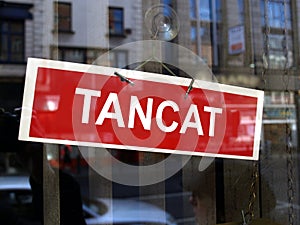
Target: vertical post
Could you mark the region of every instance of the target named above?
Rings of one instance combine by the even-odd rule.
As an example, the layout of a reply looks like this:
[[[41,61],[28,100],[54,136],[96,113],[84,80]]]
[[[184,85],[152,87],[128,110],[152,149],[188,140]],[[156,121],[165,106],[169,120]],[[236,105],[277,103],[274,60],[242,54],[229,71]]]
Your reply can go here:
[[[212,0],[211,2],[212,20],[212,37],[213,55],[213,64],[214,66],[218,66],[219,62],[218,57],[218,45],[217,28],[217,23],[216,6],[216,1],[218,0]]]
[[[58,146],[59,145],[44,144],[43,155],[43,207],[44,225],[59,225],[60,223],[60,202],[59,181],[59,173],[51,169],[48,162],[47,157],[47,151],[51,151],[52,155],[53,155],[57,156],[55,158],[59,160],[58,151],[59,153]]]
[[[201,35],[200,37],[201,24],[200,9],[200,1],[202,0],[195,0],[196,2],[195,7],[196,5],[196,31],[197,47],[197,53],[201,58],[202,53],[201,48]]]

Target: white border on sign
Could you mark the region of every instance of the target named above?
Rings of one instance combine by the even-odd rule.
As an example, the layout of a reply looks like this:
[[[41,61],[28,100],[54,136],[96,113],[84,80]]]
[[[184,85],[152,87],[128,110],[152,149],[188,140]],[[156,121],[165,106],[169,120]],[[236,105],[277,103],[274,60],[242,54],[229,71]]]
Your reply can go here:
[[[185,155],[206,156],[213,157],[230,158],[250,160],[258,160],[259,156],[260,139],[262,122],[263,106],[264,92],[259,90],[240,87],[216,83],[199,80],[195,80],[193,88],[198,88],[233,94],[237,94],[257,98],[257,108],[255,126],[253,152],[253,157],[209,153],[205,152],[195,152],[180,150],[176,150],[152,148],[133,146],[117,145],[87,142],[82,142],[67,140],[62,140],[43,138],[35,138],[29,136],[30,126],[32,115],[33,102],[38,68],[40,67],[73,71],[77,72],[90,73],[112,76],[117,71],[129,79],[136,79],[171,84],[189,87],[191,81],[190,79],[181,77],[172,77],[172,79],[165,79],[165,75],[153,73],[121,69],[117,68],[83,64],[50,60],[33,58],[28,58],[26,73],[25,83],[19,134],[19,140],[58,144],[63,144],[95,147],[123,149],[132,149],[141,151],[167,153],[173,153]]]

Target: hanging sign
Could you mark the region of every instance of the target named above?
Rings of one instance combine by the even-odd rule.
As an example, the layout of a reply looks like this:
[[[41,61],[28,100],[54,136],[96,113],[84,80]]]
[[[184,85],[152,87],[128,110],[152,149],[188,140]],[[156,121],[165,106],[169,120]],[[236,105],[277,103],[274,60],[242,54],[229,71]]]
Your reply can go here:
[[[263,92],[256,90],[224,85],[211,82],[144,72],[97,66],[30,58],[27,65],[26,78],[19,137],[20,140],[86,146],[169,153],[218,157],[248,159],[258,159],[263,105]]]
[[[229,54],[237,54],[241,53],[245,51],[245,42],[244,31],[244,27],[243,25],[239,25],[231,28],[229,28],[228,33]]]

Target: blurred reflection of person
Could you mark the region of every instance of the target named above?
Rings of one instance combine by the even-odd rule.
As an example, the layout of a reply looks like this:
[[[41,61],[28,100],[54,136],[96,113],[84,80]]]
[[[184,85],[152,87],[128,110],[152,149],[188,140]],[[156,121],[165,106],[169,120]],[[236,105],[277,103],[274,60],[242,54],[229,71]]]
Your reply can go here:
[[[65,170],[71,170],[72,168],[71,151],[72,151],[71,147],[67,145],[63,145],[62,147],[61,145],[62,155],[62,164],[61,168],[63,168]]]
[[[198,167],[200,158],[199,159],[195,158],[192,158],[190,167],[188,169],[189,177],[186,181],[184,185],[186,189],[192,193],[190,199],[190,204],[192,205],[196,223],[197,225],[216,224],[216,185],[215,181],[217,173],[223,171],[216,171],[215,164],[214,160],[204,171],[198,171]],[[245,187],[251,178],[252,177],[247,178],[244,173],[246,164],[235,161],[236,166],[237,170],[236,173],[237,177],[229,177],[229,174],[223,174],[225,180],[234,180],[235,185],[239,185],[238,192],[231,194],[237,194],[237,199],[230,198],[231,200],[239,202],[244,201],[249,201],[249,190]],[[266,197],[270,205],[274,208],[276,204],[276,200],[273,192],[264,179],[260,178],[262,179],[256,181],[261,183],[261,185],[268,189],[270,193]],[[262,224],[267,225],[281,225],[267,218],[252,218],[250,225],[258,225]],[[241,215],[238,222],[233,222],[221,223],[218,225],[238,225],[245,224],[249,224],[248,221],[243,221],[242,213],[239,210],[238,214]]]
[[[1,116],[0,137],[4,148],[8,147],[13,148],[16,153],[18,162],[31,174],[29,179],[32,191],[32,201],[35,214],[43,225],[45,218],[49,218],[54,221],[59,222],[55,224],[68,225],[86,225],[83,214],[80,187],[76,180],[70,175],[60,170],[53,169],[48,162],[46,156],[43,143],[39,143],[20,141],[18,139],[18,134],[19,124],[17,116],[7,113]],[[48,206],[49,211],[44,211],[45,206],[44,201],[55,208]],[[52,189],[54,183],[57,183],[57,194],[53,187]],[[55,211],[59,212],[57,216]],[[46,182],[45,181],[45,176],[47,177]],[[46,217],[45,213],[49,214]]]
[[[60,225],[68,225],[66,224],[74,225],[85,225],[82,208],[82,203],[80,191],[80,187],[76,180],[70,175],[62,171],[51,168],[47,161],[46,156],[43,152],[43,143],[38,143],[26,142],[23,149],[18,153],[18,157],[24,166],[29,171],[30,175],[30,184],[32,189],[33,197],[33,204],[35,211],[41,220],[45,219],[44,218],[44,191],[53,191],[54,193],[50,194],[54,198],[59,198],[59,201],[56,199],[49,200],[59,202],[60,211]],[[51,189],[51,185],[53,185],[53,182],[57,182],[59,186],[59,193],[55,193],[55,189],[56,188]],[[48,183],[45,183],[45,176],[48,176]],[[59,206],[54,204],[54,208]]]
[[[216,207],[215,202],[215,193],[214,166],[212,165],[208,166],[203,172],[199,172],[197,168],[199,164],[198,158],[193,157],[185,168],[184,170],[187,175],[184,180],[184,188],[192,193],[189,200],[193,208],[193,212],[195,217],[195,221],[197,225],[212,224],[215,222]]]

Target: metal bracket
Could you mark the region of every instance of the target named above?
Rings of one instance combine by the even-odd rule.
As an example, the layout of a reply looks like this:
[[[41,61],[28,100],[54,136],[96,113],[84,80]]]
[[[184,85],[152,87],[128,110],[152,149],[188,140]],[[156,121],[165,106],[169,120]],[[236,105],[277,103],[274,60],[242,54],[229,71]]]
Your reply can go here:
[[[195,80],[193,79],[192,79],[187,90],[185,94],[185,98],[187,98],[188,95],[193,88],[193,84]]]
[[[134,82],[130,80],[124,76],[117,72],[114,72],[115,75],[119,77],[122,82],[126,82],[133,86],[134,86]]]

